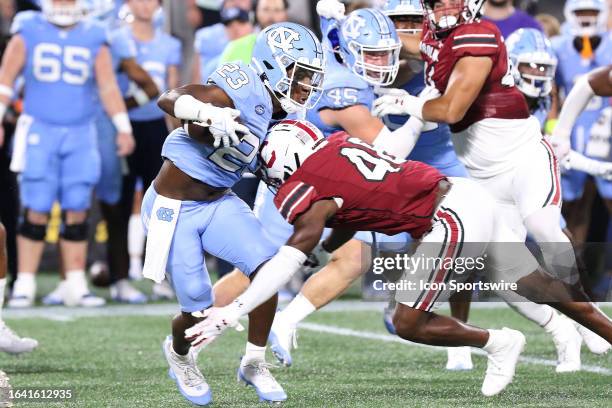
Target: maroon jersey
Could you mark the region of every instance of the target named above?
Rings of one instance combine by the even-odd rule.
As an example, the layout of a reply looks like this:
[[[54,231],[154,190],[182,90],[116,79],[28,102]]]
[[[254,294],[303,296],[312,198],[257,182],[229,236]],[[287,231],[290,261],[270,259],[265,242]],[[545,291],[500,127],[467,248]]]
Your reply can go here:
[[[352,138],[342,132],[329,138],[326,145],[309,157],[281,187],[273,201],[283,217],[291,224],[315,202],[326,199],[335,199],[340,208],[327,223],[327,227],[340,227],[357,231],[373,231],[391,235],[403,232],[408,232],[417,239],[430,229],[437,195],[438,183],[446,177],[432,167],[422,163],[413,161],[400,161],[376,150],[370,145],[356,138]]]
[[[510,70],[510,65],[502,36],[498,29],[493,23],[486,21],[480,21],[461,25],[454,29],[444,38],[436,39],[428,24],[424,24],[424,34],[420,45],[421,53],[425,62],[425,68],[426,80],[429,85],[434,86],[443,94],[447,88],[450,77],[456,63],[463,57],[490,57],[493,62],[493,67],[480,93],[466,114],[463,120],[451,126],[451,131],[456,132],[462,131],[478,121],[488,118],[511,119],[524,119],[530,116],[528,108],[524,97],[515,86]]]

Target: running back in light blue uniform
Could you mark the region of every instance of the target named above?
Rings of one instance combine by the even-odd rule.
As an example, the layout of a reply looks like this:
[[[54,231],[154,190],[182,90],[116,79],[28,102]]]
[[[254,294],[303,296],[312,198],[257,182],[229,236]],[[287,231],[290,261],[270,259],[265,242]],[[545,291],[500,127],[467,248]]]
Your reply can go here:
[[[63,210],[82,211],[89,208],[91,191],[100,174],[100,159],[98,154],[94,122],[96,111],[96,100],[97,86],[94,76],[94,64],[99,51],[108,42],[104,27],[93,21],[84,21],[67,30],[51,24],[41,13],[29,11],[18,14],[13,22],[12,33],[22,36],[26,46],[26,59],[23,71],[24,81],[24,113],[20,119],[18,130],[27,140],[21,192],[24,207],[40,212],[49,212],[54,201],[59,198]]]
[[[156,84],[161,94],[168,89],[167,78],[168,67],[173,65],[178,67],[181,63],[181,45],[180,41],[160,29],[156,29],[155,36],[151,41],[145,42],[140,41],[133,36],[130,27],[123,27],[121,30],[125,31],[126,35],[135,44],[137,52],[137,61],[140,66],[147,71]],[[158,106],[154,99],[146,104],[129,110],[129,116],[132,121],[149,121],[163,118],[164,114]],[[121,74],[118,81],[122,90],[126,96],[130,94],[130,87],[129,80],[125,74]]]
[[[286,76],[286,67],[299,60],[322,63],[322,48],[315,36],[308,29],[293,23],[279,23],[262,30],[256,42],[251,66],[240,63],[228,63],[221,66],[210,76],[208,82],[222,89],[232,99],[235,109],[240,110],[240,122],[250,129],[251,134],[246,135],[238,146],[216,148],[207,144],[196,142],[182,129],[177,129],[168,136],[163,147],[162,155],[187,175],[212,187],[229,189],[240,180],[245,171],[256,171],[258,149],[266,137],[268,126],[272,120],[273,106],[270,88],[277,90],[282,83],[292,84],[292,80]],[[204,263],[204,251],[237,266],[247,277],[277,252],[278,246],[272,243],[249,207],[231,191],[214,202],[182,201],[174,233],[166,269],[184,313],[208,308],[213,302],[211,281]],[[142,215],[146,229],[149,225],[149,220],[159,214],[153,214],[157,193],[152,185],[147,191],[143,200]],[[264,73],[269,82],[265,85],[262,79]],[[283,36],[286,42],[279,42],[279,36]],[[280,52],[277,43],[283,46]]]
[[[584,111],[577,119],[576,123],[571,135],[572,149],[591,158],[608,162],[612,159],[610,150],[610,123],[600,123],[607,120],[605,114],[610,108],[610,99],[595,96]],[[574,46],[574,36],[570,35],[563,36],[553,39],[553,44],[559,63],[556,79],[558,86],[568,95],[577,79],[596,68],[609,65],[612,60],[612,33],[606,33],[601,35],[601,42],[594,52],[593,58],[588,60],[582,58]],[[571,170],[562,175],[562,181],[563,199],[569,201],[578,200],[582,195],[587,175],[582,172]],[[596,178],[595,180],[600,194],[607,199],[612,199],[612,182]],[[594,130],[598,133],[596,140],[591,140],[591,134]]]
[[[121,192],[122,175],[121,160],[117,154],[117,150],[116,139],[117,131],[113,124],[111,119],[106,113],[100,101],[97,101],[98,109],[96,120],[96,127],[98,138],[98,144],[101,160],[101,173],[99,181],[96,187],[96,195],[98,199],[108,204],[115,204],[119,201]],[[116,75],[118,76],[121,62],[128,59],[136,58],[136,48],[134,43],[125,30],[115,28],[110,31],[108,37],[113,66]],[[127,91],[127,84],[125,84],[124,89],[121,90],[123,94]]]

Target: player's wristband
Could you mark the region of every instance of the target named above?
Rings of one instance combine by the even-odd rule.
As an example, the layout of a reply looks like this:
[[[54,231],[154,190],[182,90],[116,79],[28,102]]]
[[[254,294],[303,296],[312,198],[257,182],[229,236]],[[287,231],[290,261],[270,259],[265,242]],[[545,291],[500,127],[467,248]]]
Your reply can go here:
[[[151,100],[150,98],[144,90],[140,88],[138,88],[132,95],[138,106],[142,106],[146,104]]]
[[[7,109],[7,105],[3,104],[5,103],[0,103],[0,123],[1,123],[3,119]]]
[[[550,119],[545,122],[544,130],[545,134],[550,135],[552,135],[558,123],[558,119]]]
[[[12,88],[5,85],[0,84],[0,94],[1,96],[5,96],[9,98],[9,100],[13,98],[14,94],[14,90]]]
[[[114,125],[118,132],[123,133],[132,133],[132,127],[129,118],[128,114],[125,112],[121,112],[112,116],[112,121]]]
[[[175,101],[174,108],[174,116],[179,119],[190,121],[194,121],[201,122],[201,125],[206,126],[211,124],[213,118],[220,108],[215,107],[211,104],[202,102],[190,95],[182,95]]]

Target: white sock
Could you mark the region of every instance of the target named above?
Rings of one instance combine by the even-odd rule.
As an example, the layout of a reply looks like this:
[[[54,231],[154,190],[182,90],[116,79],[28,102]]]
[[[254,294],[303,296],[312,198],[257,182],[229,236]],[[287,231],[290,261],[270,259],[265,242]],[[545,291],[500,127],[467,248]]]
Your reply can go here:
[[[66,281],[69,287],[73,289],[76,288],[84,294],[90,290],[88,288],[84,270],[71,270],[66,272]]]
[[[507,302],[509,306],[510,306],[518,312],[541,327],[545,327],[557,314],[553,308],[547,305],[539,304],[534,303],[525,299],[525,301],[517,301]]]
[[[13,295],[20,295],[33,296],[36,291],[36,282],[34,273],[19,272],[13,288]]]
[[[2,326],[2,310],[4,302],[6,283],[6,278],[1,278],[0,281],[0,326]]]
[[[542,326],[544,330],[548,333],[554,334],[558,329],[562,318],[560,315],[553,311],[552,315],[550,319],[546,324]]]
[[[316,311],[316,307],[300,292],[287,306],[281,313],[283,319],[293,326],[297,326],[297,324],[303,320],[309,315],[315,311]]]
[[[131,258],[135,258],[140,259],[143,253],[145,236],[140,214],[131,214],[128,225],[128,252]]]
[[[261,347],[253,344],[249,342],[247,342],[244,356],[241,362],[241,365],[245,365],[251,362],[264,362],[265,358],[266,346]]]
[[[496,351],[499,347],[500,341],[503,341],[504,335],[503,330],[488,329],[489,335],[489,339],[485,345],[482,349],[490,354]]]

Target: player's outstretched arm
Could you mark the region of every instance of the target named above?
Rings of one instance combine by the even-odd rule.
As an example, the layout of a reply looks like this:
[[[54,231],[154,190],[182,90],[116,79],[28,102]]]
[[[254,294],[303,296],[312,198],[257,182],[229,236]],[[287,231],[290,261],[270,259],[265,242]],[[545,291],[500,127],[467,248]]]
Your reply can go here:
[[[159,89],[150,75],[137,62],[135,58],[129,58],[121,60],[120,67],[121,71],[125,73],[129,79],[135,83],[138,87],[138,89],[134,94],[134,95],[124,100],[128,109],[143,105],[159,95]]]
[[[240,143],[239,134],[243,135],[251,132],[247,127],[237,122],[240,112],[234,108],[234,104],[228,95],[220,88],[214,85],[205,85],[192,84],[165,91],[158,100],[158,106],[165,112],[171,116],[188,123],[188,134],[193,138],[203,143],[209,143],[209,134],[214,138],[213,146],[219,147],[222,141],[224,146],[236,145]]]
[[[14,35],[9,42],[5,51],[0,68],[0,146],[2,146],[4,141],[4,135],[1,123],[5,113],[11,102],[13,95],[13,88],[14,82],[25,64],[26,52],[26,47],[23,38],[19,35]]]
[[[594,92],[597,96],[608,97],[612,97],[612,65],[608,65],[610,66],[600,68],[593,71],[589,75],[589,83]]]
[[[111,118],[114,125],[117,130],[117,139],[118,154],[121,156],[127,156],[134,150],[135,144],[132,134],[132,129],[127,110],[117,83],[114,72],[112,62],[112,58],[109,49],[105,46],[103,46],[96,57],[95,64],[95,73],[99,95],[102,103],[106,112]]]
[[[313,250],[319,241],[324,229],[326,220],[332,216],[339,208],[333,200],[322,200],[316,202],[304,213],[298,216],[294,223],[294,232],[285,245],[280,248],[276,255],[264,264],[257,273],[247,290],[228,306],[208,309],[205,314],[206,319],[185,331],[186,339],[190,341],[192,345],[197,347],[219,335],[228,328],[237,326],[239,317],[247,314],[272,296],[293,277],[307,259],[307,254]]]

